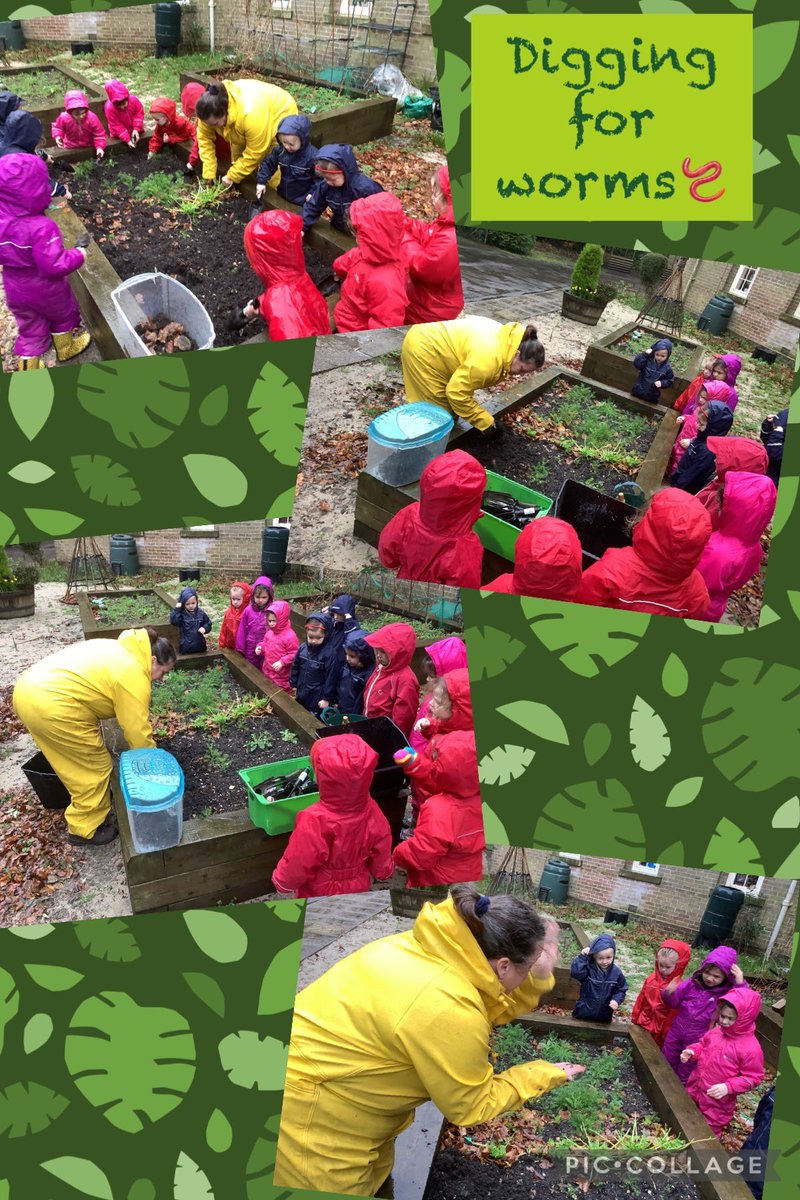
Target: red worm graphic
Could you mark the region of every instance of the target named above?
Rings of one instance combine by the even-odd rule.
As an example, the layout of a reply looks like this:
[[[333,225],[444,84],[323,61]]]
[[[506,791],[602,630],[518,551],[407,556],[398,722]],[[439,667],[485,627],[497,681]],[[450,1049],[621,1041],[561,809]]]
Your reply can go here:
[[[708,162],[698,169],[692,170],[690,158],[685,158],[682,164],[683,173],[688,178],[694,180],[689,189],[691,197],[695,200],[701,202],[712,202],[719,199],[726,192],[724,187],[713,196],[702,196],[698,194],[698,187],[715,182],[722,175],[722,165],[717,161]]]

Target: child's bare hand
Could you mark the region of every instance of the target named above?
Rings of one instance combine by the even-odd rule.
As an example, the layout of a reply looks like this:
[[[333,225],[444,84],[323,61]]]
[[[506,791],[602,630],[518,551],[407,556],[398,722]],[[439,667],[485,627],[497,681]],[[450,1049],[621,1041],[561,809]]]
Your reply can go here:
[[[155,156],[155,152],[149,152],[147,156],[147,161],[148,161],[152,160]]]
[[[96,147],[96,156],[98,159],[102,159],[106,153],[102,147]]]
[[[420,732],[429,726],[430,722],[428,718],[423,717],[416,722],[414,726],[415,731]]]
[[[609,1001],[609,1006],[612,1011],[616,1011],[619,1007],[619,1002],[614,1000]]]
[[[272,669],[276,670],[276,671],[280,670],[283,664],[282,664],[280,660],[278,660],[272,664]]]
[[[680,1061],[685,1064],[689,1062],[694,1056],[694,1052],[690,1049],[686,1048],[688,1049],[683,1050],[680,1056]]]
[[[585,1066],[580,1064],[560,1063],[554,1063],[553,1065],[564,1071],[567,1076],[569,1082],[581,1074],[586,1070]]]
[[[256,198],[260,200],[264,196],[266,189],[266,184],[256,184]]]
[[[320,700],[318,704],[318,708],[325,709],[330,706],[328,701],[324,700]]]
[[[646,352],[646,353],[648,356],[653,354],[653,352],[652,348],[648,348]]]
[[[262,646],[258,644],[255,648],[255,654],[258,656],[262,655],[263,651]]]
[[[244,318],[251,319],[259,315],[259,309],[256,304],[256,302],[251,300],[244,307],[242,311]]]
[[[736,985],[740,985],[744,983],[744,975],[739,965],[734,963],[730,969],[730,973]]]
[[[55,143],[58,148],[64,148],[64,142],[62,137],[55,137]]]
[[[671,993],[678,987],[679,980],[675,979],[666,985],[663,990],[666,993]]]
[[[590,951],[589,947],[584,947],[581,951],[581,955],[586,956],[590,955]]]
[[[711,1098],[719,1100],[725,1097],[728,1093],[728,1086],[724,1083],[719,1083],[707,1089],[707,1095]]]
[[[659,389],[663,386],[662,385],[660,381],[656,380],[654,383],[654,386]]]

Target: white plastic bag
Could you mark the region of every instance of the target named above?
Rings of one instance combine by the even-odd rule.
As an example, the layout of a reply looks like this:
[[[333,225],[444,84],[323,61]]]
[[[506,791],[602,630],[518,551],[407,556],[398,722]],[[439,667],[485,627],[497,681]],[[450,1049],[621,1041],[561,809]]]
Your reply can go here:
[[[412,97],[417,98],[422,97],[423,93],[409,82],[394,64],[385,63],[375,69],[369,79],[367,85],[367,89],[373,89],[381,95],[390,96],[396,99],[398,106],[402,107],[407,99]]]

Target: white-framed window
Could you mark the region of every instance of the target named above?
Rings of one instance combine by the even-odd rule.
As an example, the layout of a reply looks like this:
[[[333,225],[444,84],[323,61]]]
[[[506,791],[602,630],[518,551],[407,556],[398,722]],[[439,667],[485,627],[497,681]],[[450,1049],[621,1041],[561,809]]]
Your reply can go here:
[[[741,299],[747,299],[752,288],[754,282],[759,272],[759,268],[744,266],[740,266],[737,271],[736,275],[729,289],[729,293]]]
[[[293,0],[268,0],[269,9],[276,13],[287,15],[291,15],[293,3]]]
[[[658,876],[660,871],[659,864],[653,862],[633,861],[631,867],[631,871],[637,874],[649,876]]]
[[[196,532],[200,533],[205,532],[216,532],[216,525],[212,524],[207,525],[197,525],[188,527],[191,532]]]
[[[581,855],[576,853],[558,851],[558,857],[567,861],[577,866],[581,866]]]
[[[372,17],[373,4],[373,0],[338,0],[338,16],[349,19],[360,20],[368,20]]]
[[[726,881],[726,886],[736,888],[743,891],[747,894],[753,896],[758,896],[764,881],[764,877],[753,875],[734,873],[728,873]]]

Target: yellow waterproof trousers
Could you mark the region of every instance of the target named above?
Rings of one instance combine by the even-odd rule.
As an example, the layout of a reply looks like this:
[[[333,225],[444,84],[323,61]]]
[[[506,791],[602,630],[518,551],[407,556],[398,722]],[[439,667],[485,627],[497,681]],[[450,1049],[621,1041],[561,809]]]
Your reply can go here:
[[[96,716],[77,701],[49,695],[39,686],[23,677],[15,687],[13,695],[14,710],[70,794],[71,802],[64,812],[69,833],[89,838],[105,819],[111,804],[110,778],[112,771],[112,760],[102,740],[100,724]]]

